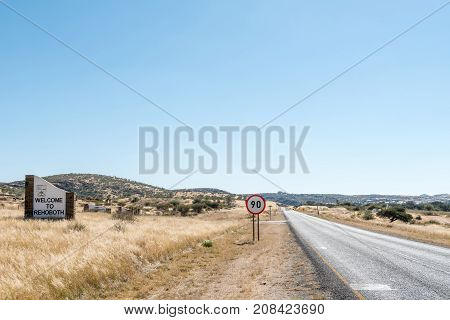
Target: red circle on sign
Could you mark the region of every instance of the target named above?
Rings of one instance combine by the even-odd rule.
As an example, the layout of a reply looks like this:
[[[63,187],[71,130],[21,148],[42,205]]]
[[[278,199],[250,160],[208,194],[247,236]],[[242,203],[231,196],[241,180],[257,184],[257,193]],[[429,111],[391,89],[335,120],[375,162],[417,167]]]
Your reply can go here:
[[[257,194],[254,194],[250,196],[245,200],[247,210],[250,214],[257,215],[261,214],[265,209],[266,207],[266,201],[262,196]],[[261,209],[262,210],[251,211],[254,210],[249,207],[249,202],[251,198],[256,198],[261,201],[262,201],[263,205]]]

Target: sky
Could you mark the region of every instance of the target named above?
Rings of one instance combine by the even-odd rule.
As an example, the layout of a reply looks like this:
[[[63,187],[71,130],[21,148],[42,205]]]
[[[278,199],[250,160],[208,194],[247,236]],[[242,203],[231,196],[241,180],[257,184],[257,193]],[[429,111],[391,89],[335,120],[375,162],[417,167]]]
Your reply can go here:
[[[64,173],[96,173],[127,178],[167,188],[213,187],[239,193],[274,192],[282,190],[293,193],[390,194],[433,194],[450,193],[450,44],[448,33],[450,26],[450,5],[409,31],[272,123],[283,128],[311,126],[301,150],[310,172],[246,174],[238,170],[188,176],[174,173],[139,174],[139,126],[176,128],[179,123],[134,92],[131,87],[183,122],[195,128],[206,126],[259,126],[265,123],[442,5],[444,1],[263,1],[39,1],[8,0],[4,2],[101,67],[102,71],[0,3],[0,181],[21,180],[27,173],[42,176]],[[223,148],[218,149],[218,159],[226,158]],[[173,154],[161,161],[174,162]],[[242,157],[238,149],[233,158]]]

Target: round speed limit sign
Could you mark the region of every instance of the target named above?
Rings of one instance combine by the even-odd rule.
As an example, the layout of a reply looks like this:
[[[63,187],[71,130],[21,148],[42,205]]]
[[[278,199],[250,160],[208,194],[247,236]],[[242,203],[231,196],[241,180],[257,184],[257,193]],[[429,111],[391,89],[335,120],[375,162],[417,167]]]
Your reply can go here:
[[[254,195],[249,196],[246,200],[246,207],[249,213],[256,215],[258,215],[262,213],[265,209],[266,205],[266,201],[265,200],[262,196],[254,194],[256,195]]]

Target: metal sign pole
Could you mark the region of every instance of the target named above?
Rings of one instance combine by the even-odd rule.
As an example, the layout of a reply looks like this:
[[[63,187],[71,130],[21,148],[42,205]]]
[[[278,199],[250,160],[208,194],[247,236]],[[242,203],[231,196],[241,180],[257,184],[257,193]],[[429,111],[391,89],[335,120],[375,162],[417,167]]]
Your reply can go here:
[[[253,227],[253,243],[255,240],[255,217],[256,216],[252,215],[253,225],[252,223]]]
[[[255,194],[252,195],[246,198],[245,202],[247,210],[251,215],[252,213],[252,224],[253,242],[255,242],[255,215],[258,215],[257,220],[257,239],[259,242],[260,238],[260,222],[259,224],[260,219],[259,215],[265,211],[266,207],[266,201],[262,196]]]
[[[259,217],[259,213],[257,216],[257,226],[258,224],[257,228],[257,232],[258,242],[260,239],[260,226],[259,219],[260,221]]]

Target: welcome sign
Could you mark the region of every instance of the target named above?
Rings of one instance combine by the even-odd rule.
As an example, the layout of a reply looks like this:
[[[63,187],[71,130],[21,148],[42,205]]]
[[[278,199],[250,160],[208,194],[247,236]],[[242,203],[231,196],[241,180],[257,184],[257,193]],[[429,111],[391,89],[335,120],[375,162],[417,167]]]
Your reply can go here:
[[[74,216],[74,193],[68,192],[57,187],[42,178],[35,176],[27,175],[25,181],[25,218],[41,219],[72,219]]]

